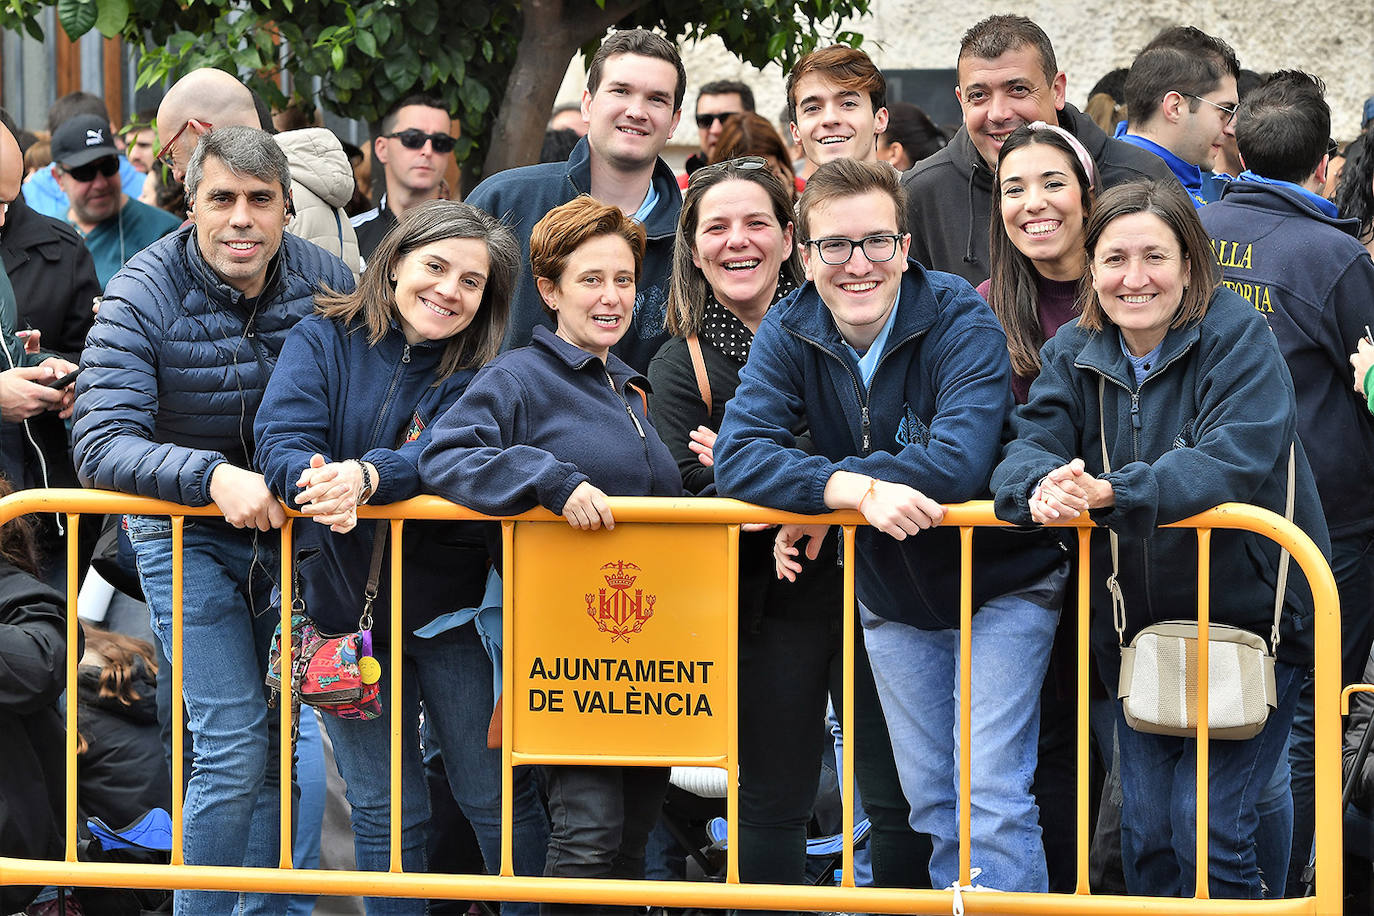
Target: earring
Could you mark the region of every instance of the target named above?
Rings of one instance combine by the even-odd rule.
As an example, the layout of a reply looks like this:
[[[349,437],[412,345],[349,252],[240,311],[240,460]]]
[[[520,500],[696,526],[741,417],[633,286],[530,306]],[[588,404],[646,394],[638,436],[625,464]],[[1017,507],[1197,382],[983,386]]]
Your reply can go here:
[[[389,279],[393,284],[397,281],[397,277],[395,272],[393,272],[389,275]]]

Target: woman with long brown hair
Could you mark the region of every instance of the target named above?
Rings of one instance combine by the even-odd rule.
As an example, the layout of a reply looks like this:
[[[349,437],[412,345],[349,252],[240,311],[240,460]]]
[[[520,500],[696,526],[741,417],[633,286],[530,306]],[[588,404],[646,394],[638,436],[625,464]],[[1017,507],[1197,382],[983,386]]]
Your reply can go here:
[[[520,251],[508,227],[469,204],[432,200],[408,212],[372,254],[356,292],[317,298],[317,314],[300,321],[286,342],[256,418],[257,464],[273,492],[318,523],[295,527],[296,567],[307,611],[326,634],[360,630],[365,580],[374,551],[374,525],[356,528],[358,505],[392,503],[420,494],[419,455],[429,440],[429,428],[460,396],[479,368],[496,355],[503,337]],[[484,529],[475,523],[415,522],[406,526],[402,710],[389,710],[390,563],[383,562],[371,632],[380,669],[382,715],[374,719],[322,717],[348,790],[358,863],[363,870],[385,871],[389,867],[390,789],[388,747],[392,714],[403,717],[401,861],[407,871],[425,871],[429,804],[417,732],[422,697],[428,729],[444,755],[450,788],[477,836],[487,867],[494,872],[500,865],[500,752],[487,748],[486,733],[493,706],[493,665],[473,624],[460,626],[426,639],[415,632],[445,612],[481,605],[489,566]],[[541,868],[547,826],[527,773],[515,780],[515,870],[527,875]],[[367,898],[368,913],[423,913],[424,900]],[[507,904],[507,913],[525,911],[522,904]]]

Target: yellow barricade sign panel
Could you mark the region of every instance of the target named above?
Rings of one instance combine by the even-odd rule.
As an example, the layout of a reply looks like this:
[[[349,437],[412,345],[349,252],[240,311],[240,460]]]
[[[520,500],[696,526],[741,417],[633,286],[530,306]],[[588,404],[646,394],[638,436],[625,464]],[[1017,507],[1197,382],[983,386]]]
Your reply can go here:
[[[514,613],[506,615],[505,664],[514,667],[513,734],[506,736],[514,753],[533,755],[653,756],[667,758],[715,757],[727,751],[728,605],[726,584],[731,563],[724,526],[622,524],[611,531],[581,532],[562,525],[519,523],[515,524]]]

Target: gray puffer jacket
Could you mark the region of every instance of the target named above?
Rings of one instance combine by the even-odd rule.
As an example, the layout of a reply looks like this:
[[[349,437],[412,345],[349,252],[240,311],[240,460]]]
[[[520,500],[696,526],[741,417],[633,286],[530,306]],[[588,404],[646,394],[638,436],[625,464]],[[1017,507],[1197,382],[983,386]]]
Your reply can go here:
[[[199,506],[210,504],[209,481],[214,468],[226,460],[240,467],[252,467],[254,419],[268,379],[289,330],[313,308],[313,298],[323,282],[338,291],[351,291],[355,282],[343,262],[320,248],[287,233],[268,271],[268,283],[254,302],[221,281],[203,258],[189,225],[140,252],[111,280],[82,356],[73,429],[75,460],[82,484]]]

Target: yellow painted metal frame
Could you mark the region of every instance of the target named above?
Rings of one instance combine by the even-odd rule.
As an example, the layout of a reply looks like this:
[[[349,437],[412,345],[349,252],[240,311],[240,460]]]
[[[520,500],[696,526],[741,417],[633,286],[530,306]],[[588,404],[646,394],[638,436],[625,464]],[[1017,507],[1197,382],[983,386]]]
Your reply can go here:
[[[727,812],[729,855],[726,883],[556,879],[512,875],[511,752],[504,751],[502,861],[499,876],[405,874],[400,865],[400,719],[394,716],[391,737],[391,873],[296,870],[291,863],[289,756],[282,760],[282,853],[280,869],[185,866],[181,847],[182,759],[173,754],[173,848],[170,866],[76,862],[75,830],[69,821],[64,862],[0,858],[0,884],[188,888],[276,893],[445,897],[618,905],[900,913],[949,911],[956,896],[949,890],[858,888],[853,885],[853,811],[850,792],[843,797],[843,885],[836,888],[738,884],[738,809],[733,778]],[[1091,894],[1088,887],[1088,696],[1080,689],[1078,711],[1077,885],[1074,894],[963,893],[965,913],[1042,914],[1228,914],[1337,916],[1342,910],[1342,819],[1340,809],[1340,717],[1352,692],[1373,687],[1351,687],[1342,695],[1337,663],[1316,665],[1316,897],[1267,901],[1210,900],[1206,877],[1207,792],[1198,790],[1198,891],[1194,899],[1139,898]],[[1206,736],[1208,589],[1210,528],[1237,529],[1264,535],[1289,550],[1311,584],[1315,599],[1315,652],[1318,659],[1340,658],[1338,599],[1333,578],[1318,548],[1298,528],[1272,512],[1247,505],[1227,504],[1165,527],[1199,529],[1199,710],[1200,734]],[[843,638],[847,659],[855,649],[854,608],[855,531],[865,520],[855,511],[804,517],[723,499],[614,498],[610,501],[617,523],[687,523],[728,525],[730,548],[737,559],[739,524],[825,521],[843,526],[845,616]],[[185,516],[217,516],[215,506],[194,508],[141,497],[91,490],[28,490],[0,499],[0,523],[30,512],[64,512],[73,531],[81,513],[129,513],[171,516],[173,537],[174,695],[181,695],[181,547]],[[961,746],[969,748],[971,576],[974,528],[1000,525],[987,501],[950,506],[943,524],[961,528]],[[360,517],[390,519],[393,582],[401,580],[403,520],[488,518],[431,496],[383,507],[362,507]],[[1076,521],[1079,550],[1078,682],[1088,683],[1088,550],[1091,522]],[[76,645],[76,539],[68,538],[68,645]],[[391,703],[400,704],[400,606],[391,614]],[[290,521],[282,532],[283,637],[290,639]],[[502,521],[507,563],[516,561],[509,551],[515,522],[565,523],[560,516],[536,510]],[[846,746],[853,749],[853,669],[845,664],[843,710]],[[969,805],[960,805],[960,882],[969,885]],[[77,703],[67,703],[67,759],[75,758]],[[69,819],[76,817],[76,768],[67,767],[66,801]],[[971,749],[960,760],[960,796],[969,794]],[[1206,785],[1207,741],[1198,743],[1197,780]],[[66,670],[69,696],[75,696],[77,657],[68,652]],[[728,678],[731,717],[738,703],[736,672]],[[844,755],[843,782],[853,786],[853,753]],[[185,726],[181,703],[175,703],[172,723],[179,734]],[[290,735],[290,708],[282,703],[282,736]],[[737,759],[737,728],[730,727],[729,758]],[[504,703],[504,733],[511,734],[513,710]],[[730,627],[729,657],[737,659],[736,627]],[[507,574],[505,600],[511,606],[511,576]],[[730,588],[729,602],[737,603],[737,588]],[[640,759],[604,762],[659,763]]]

